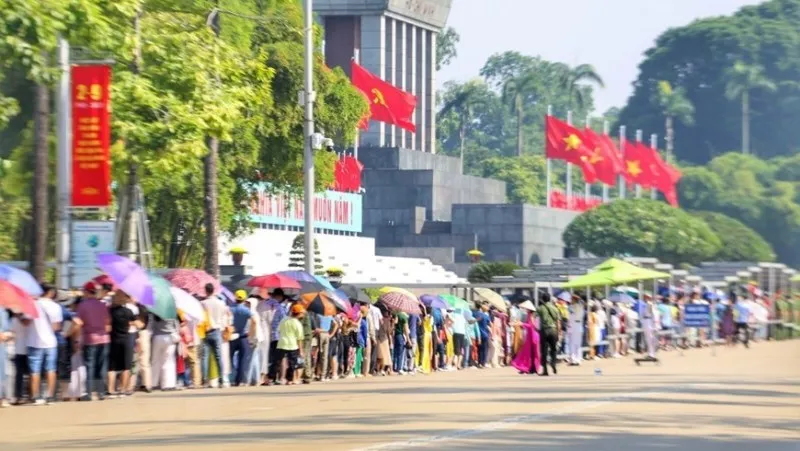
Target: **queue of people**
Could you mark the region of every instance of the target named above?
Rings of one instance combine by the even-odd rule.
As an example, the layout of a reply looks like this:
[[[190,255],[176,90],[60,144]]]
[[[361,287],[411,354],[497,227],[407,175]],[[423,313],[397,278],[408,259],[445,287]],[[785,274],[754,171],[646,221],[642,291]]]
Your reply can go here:
[[[88,282],[79,297],[61,297],[51,285],[42,285],[43,294],[36,302],[38,316],[34,319],[0,310],[0,401],[3,407],[24,404],[43,405],[58,401],[87,401],[126,397],[140,391],[307,384],[345,378],[362,378],[512,366],[522,374],[556,375],[560,358],[572,366],[587,359],[624,357],[631,349],[654,356],[657,349],[702,344],[706,337],[718,336],[730,341],[740,331],[747,345],[751,328],[759,329],[766,299],[753,297],[717,301],[718,328],[711,330],[683,330],[681,325],[685,304],[709,302],[698,292],[654,298],[646,294],[632,302],[612,302],[564,292],[555,297],[543,291],[535,300],[519,296],[503,312],[484,302],[471,308],[422,308],[418,315],[389,310],[381,303],[359,302],[352,311],[326,316],[307,311],[303,304],[280,289],[236,291],[232,305],[216,294],[214,285],[208,284],[201,299],[203,320],[192,318],[179,311],[176,319],[162,319],[111,285]]]

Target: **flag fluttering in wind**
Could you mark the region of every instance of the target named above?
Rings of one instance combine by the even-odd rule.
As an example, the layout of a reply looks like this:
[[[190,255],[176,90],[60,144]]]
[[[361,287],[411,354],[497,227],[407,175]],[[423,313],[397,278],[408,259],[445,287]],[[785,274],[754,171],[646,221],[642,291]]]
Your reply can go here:
[[[630,141],[625,143],[625,177],[630,184],[637,184],[649,189],[657,189],[662,192],[669,203],[674,206],[678,206],[676,186],[682,175],[680,171],[665,162],[660,156],[657,150],[647,146],[640,142]]]
[[[353,85],[366,95],[370,105],[370,120],[385,122],[415,133],[416,129],[412,116],[417,103],[417,97],[382,80],[353,61],[351,65],[352,81]],[[363,118],[359,126],[363,128],[365,122]]]
[[[607,185],[615,185],[617,181],[617,175],[623,173],[624,169],[624,163],[620,154],[610,137],[606,135],[598,135],[591,128],[586,128],[583,133],[587,147],[591,149],[592,154],[589,158],[588,162],[592,165],[598,180]]]
[[[551,116],[546,116],[546,158],[563,160],[581,167],[584,176],[584,180],[588,183],[593,183],[598,179],[594,167],[590,162],[594,153],[588,146],[586,140],[581,132],[574,127]]]

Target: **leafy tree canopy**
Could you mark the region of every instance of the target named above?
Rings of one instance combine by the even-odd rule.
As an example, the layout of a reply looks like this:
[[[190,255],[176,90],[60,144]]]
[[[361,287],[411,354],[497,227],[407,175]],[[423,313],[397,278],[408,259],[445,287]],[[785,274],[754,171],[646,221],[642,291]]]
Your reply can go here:
[[[628,125],[629,129],[663,130],[664,118],[662,106],[652,100],[658,93],[659,82],[665,81],[683,92],[695,110],[694,123],[677,120],[675,124],[675,151],[678,159],[702,164],[725,152],[741,149],[740,130],[742,124],[740,100],[743,84],[732,77],[736,67],[756,67],[762,81],[757,84],[747,82],[751,88],[766,86],[776,89],[752,89],[749,94],[752,152],[763,157],[790,155],[800,150],[800,101],[800,0],[770,0],[758,5],[743,8],[733,16],[702,19],[686,26],[669,29],[658,38],[654,47],[647,51],[632,95],[619,117],[619,124]]]
[[[493,277],[500,276],[511,276],[514,270],[520,269],[522,268],[513,262],[502,261],[500,262],[481,262],[472,266],[468,274],[468,280],[473,283],[487,283],[491,282]]]
[[[565,243],[568,247],[581,249],[598,256],[616,256],[620,255],[651,256],[673,264],[689,263],[693,264],[714,258],[720,252],[721,242],[705,222],[680,209],[674,208],[662,202],[645,199],[625,199],[602,205],[584,213],[574,220],[565,231],[563,237]]]
[[[774,261],[775,255],[770,245],[756,232],[739,221],[720,213],[706,212],[692,212],[693,215],[705,221],[716,235],[721,243],[721,248],[713,260],[724,261],[752,261],[767,262]]]

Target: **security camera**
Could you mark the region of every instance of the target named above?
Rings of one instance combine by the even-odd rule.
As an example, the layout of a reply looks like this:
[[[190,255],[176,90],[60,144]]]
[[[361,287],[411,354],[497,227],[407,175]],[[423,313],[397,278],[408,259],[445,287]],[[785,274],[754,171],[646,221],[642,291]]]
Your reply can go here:
[[[334,145],[334,141],[330,138],[325,138],[323,141],[323,145],[326,151],[330,152],[334,152],[335,150]]]

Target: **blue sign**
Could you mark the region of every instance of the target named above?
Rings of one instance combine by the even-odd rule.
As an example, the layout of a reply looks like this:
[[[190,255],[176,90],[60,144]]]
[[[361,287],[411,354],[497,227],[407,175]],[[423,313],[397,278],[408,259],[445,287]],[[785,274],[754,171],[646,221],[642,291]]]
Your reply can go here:
[[[362,232],[362,195],[353,193],[330,191],[314,194],[314,228],[357,233]],[[265,189],[259,192],[257,197],[251,205],[251,221],[262,224],[303,227],[305,218],[304,211],[304,201],[302,196],[289,193],[273,193]]]
[[[685,327],[707,328],[711,326],[711,312],[710,305],[706,304],[686,304],[684,307],[684,318],[683,323]]]

